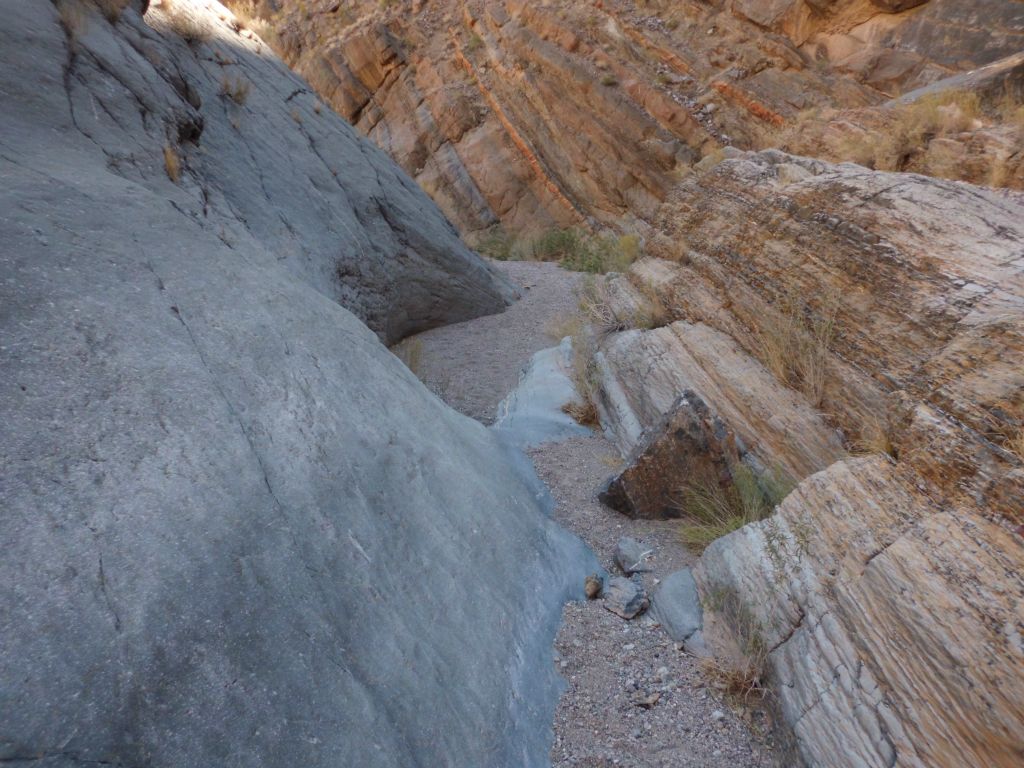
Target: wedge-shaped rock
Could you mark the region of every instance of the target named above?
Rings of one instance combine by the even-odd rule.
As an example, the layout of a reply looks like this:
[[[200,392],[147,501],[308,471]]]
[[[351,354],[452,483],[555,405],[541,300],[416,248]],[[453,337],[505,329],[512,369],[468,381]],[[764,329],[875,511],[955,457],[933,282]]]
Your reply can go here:
[[[729,481],[731,464],[738,460],[734,437],[721,420],[712,415],[704,401],[692,390],[682,394],[663,418],[645,432],[639,443],[628,456],[626,469],[610,480],[599,496],[603,503],[631,517],[640,518],[667,518],[680,516],[683,490],[691,481],[725,483]]]

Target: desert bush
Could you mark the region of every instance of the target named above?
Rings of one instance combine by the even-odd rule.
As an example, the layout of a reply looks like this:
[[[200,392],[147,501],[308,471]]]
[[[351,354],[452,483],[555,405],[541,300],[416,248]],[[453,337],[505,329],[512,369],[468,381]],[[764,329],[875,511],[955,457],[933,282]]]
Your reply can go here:
[[[484,46],[484,41],[478,34],[472,33],[469,37],[466,46],[466,50],[471,53],[478,51]]]
[[[618,85],[618,81],[613,74],[606,74],[601,77],[600,81],[602,85],[608,87],[612,87]]]
[[[244,105],[248,98],[251,88],[251,83],[243,77],[232,79],[225,75],[221,80],[220,87],[220,96],[229,98],[239,105]]]
[[[558,260],[565,269],[595,274],[625,271],[640,255],[639,238],[635,235],[614,236],[610,235],[595,236],[575,229],[558,229],[544,233],[532,243],[531,252],[534,258],[540,260]]]
[[[180,157],[175,149],[169,145],[165,145],[163,149],[163,156],[166,174],[172,182],[177,183],[180,177],[181,167]]]
[[[248,29],[255,33],[259,38],[272,45],[276,43],[276,33],[268,20],[260,16],[256,3],[251,0],[247,2],[232,2],[232,11],[235,17],[235,22],[239,30]]]
[[[791,296],[783,301],[780,313],[769,314],[757,331],[757,338],[762,362],[781,382],[801,391],[813,406],[818,407],[822,404],[827,376],[830,348],[835,334],[836,310],[834,302],[829,301],[822,313],[814,315],[808,320],[805,316],[807,309],[803,302]]]
[[[680,530],[680,537],[684,544],[701,553],[711,542],[748,524],[766,519],[793,487],[793,483],[782,470],[767,471],[759,477],[744,463],[737,463],[731,470],[731,481],[725,486],[713,478],[699,478],[691,481],[680,490],[678,505],[684,517]]]
[[[884,131],[867,131],[847,136],[837,148],[841,158],[879,170],[899,171],[904,169],[913,155],[926,149],[932,139],[960,133],[973,127],[982,114],[981,103],[978,94],[966,91],[947,91],[926,96],[910,104],[897,106],[892,111],[893,119]]]
[[[480,237],[476,243],[475,248],[480,254],[496,260],[508,260],[513,257],[516,245],[515,240],[501,225],[493,227]]]

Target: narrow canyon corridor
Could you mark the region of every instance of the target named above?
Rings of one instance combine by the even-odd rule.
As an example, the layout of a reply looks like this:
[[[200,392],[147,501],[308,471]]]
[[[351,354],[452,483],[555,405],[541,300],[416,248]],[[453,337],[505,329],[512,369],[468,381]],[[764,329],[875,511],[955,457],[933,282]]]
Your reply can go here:
[[[555,665],[567,685],[556,710],[551,758],[554,767],[597,768],[604,765],[637,768],[743,768],[774,765],[770,753],[756,734],[767,732],[763,708],[729,707],[711,687],[696,658],[677,647],[648,610],[628,622],[605,608],[602,599],[567,603],[556,644]],[[455,409],[487,424],[493,422],[499,402],[512,390],[533,353],[556,345],[567,322],[579,313],[579,293],[586,278],[553,262],[495,262],[495,266],[520,288],[521,298],[503,313],[433,329],[407,340],[396,351],[408,360],[428,387]],[[697,561],[679,540],[677,521],[632,519],[602,505],[596,497],[603,482],[623,466],[619,451],[599,432],[553,439],[525,449],[555,500],[554,520],[584,540],[610,575],[620,572],[614,561],[615,544],[623,537],[632,537],[653,553],[644,560],[652,570],[642,575],[648,596],[666,576]]]

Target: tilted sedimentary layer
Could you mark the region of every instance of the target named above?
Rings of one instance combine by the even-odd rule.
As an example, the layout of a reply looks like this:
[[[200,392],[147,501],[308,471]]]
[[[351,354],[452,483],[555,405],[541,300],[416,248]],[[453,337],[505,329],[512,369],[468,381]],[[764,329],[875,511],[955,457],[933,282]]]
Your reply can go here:
[[[410,3],[321,0],[233,0],[232,5],[260,22],[255,26],[328,102],[399,162],[465,233],[502,223],[514,233],[588,222],[642,231],[678,178],[703,156],[729,145],[745,149],[775,146],[784,130],[809,110],[877,105],[907,91],[1019,52],[1024,46],[1024,12],[1016,0],[929,0],[923,3],[876,0],[688,0],[684,2],[558,2],[417,0]],[[966,150],[969,159],[1013,154],[990,140]],[[957,174],[958,163],[948,162],[946,174]]]
[[[589,570],[581,544],[554,527],[544,512],[542,490],[490,430],[444,407],[380,342],[423,327],[501,309],[510,289],[464,247],[433,204],[390,160],[330,111],[259,42],[233,28],[223,7],[202,2],[155,3],[143,21],[138,2],[107,16],[94,3],[8,2],[0,38],[0,244],[0,741],[0,763],[58,766],[501,766],[546,764],[557,683],[549,655],[562,600]]]
[[[612,334],[598,352],[602,418],[629,448],[684,389],[694,391],[733,434],[751,466],[782,469],[799,483],[773,517],[726,536],[707,548],[695,573],[712,620],[705,633],[721,651],[755,634],[765,649],[775,699],[805,762],[823,766],[1012,766],[1024,759],[1024,525],[1024,197],[956,183],[764,152],[738,155],[686,180],[671,195],[658,216],[663,233],[649,244],[658,257],[635,264],[628,278],[641,295],[655,296],[674,313],[667,327]],[[820,383],[781,375],[772,364],[780,346],[819,372]],[[665,477],[667,486],[684,484],[688,478]],[[812,343],[828,327],[825,344]]]

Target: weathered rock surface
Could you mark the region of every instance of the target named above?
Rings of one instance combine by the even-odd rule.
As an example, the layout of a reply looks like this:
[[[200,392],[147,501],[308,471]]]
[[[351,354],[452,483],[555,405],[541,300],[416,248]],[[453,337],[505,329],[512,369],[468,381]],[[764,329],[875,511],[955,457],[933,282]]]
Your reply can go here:
[[[495,433],[447,409],[414,378],[347,306],[385,338],[500,306],[508,291],[459,241],[429,200],[381,154],[318,104],[305,86],[262,48],[195,3],[191,14],[206,32],[171,24],[156,2],[145,24],[132,6],[112,25],[95,10],[61,20],[53,3],[8,2],[0,38],[0,176],[0,541],[0,762],[61,767],[95,763],[139,766],[546,765],[557,685],[549,656],[562,601],[597,564],[546,518],[538,481],[519,471]],[[218,95],[221,77],[244,77],[252,86],[245,104]],[[161,152],[166,144],[181,161],[177,183],[170,181]]]
[[[734,439],[742,443],[745,453],[754,454],[765,467],[777,467],[793,478],[803,477],[846,455],[841,442],[819,413],[798,394],[781,384],[758,360],[751,358],[731,336],[702,322],[680,321],[652,331],[632,330],[610,336],[595,357],[601,381],[599,408],[601,419],[632,462],[608,490],[608,502],[617,508],[665,516],[677,515],[678,491],[695,471],[726,472],[729,456],[735,453]],[[677,265],[650,260],[635,267],[640,272],[672,272],[685,280]],[[707,451],[706,455],[674,455],[675,449]],[[659,469],[683,471],[682,476],[659,474]],[[688,393],[686,407],[677,407],[681,396]],[[793,434],[802,435],[798,444],[790,440]],[[697,282],[690,286],[699,299]]]
[[[555,347],[535,353],[521,375],[519,383],[498,406],[494,428],[501,431],[513,443],[520,446],[535,446],[542,443],[575,435],[589,434],[590,430],[579,424],[563,409],[579,398],[570,375],[572,370],[572,340],[566,337]]]
[[[1024,620],[1021,539],[967,507],[931,502],[886,459],[875,457],[840,462],[800,484],[770,520],[749,526],[710,545],[695,572],[703,590],[735,588],[760,625],[770,651],[769,665],[783,716],[793,727],[803,757],[813,766],[1015,766],[1024,758],[1024,662],[1018,630]]]

